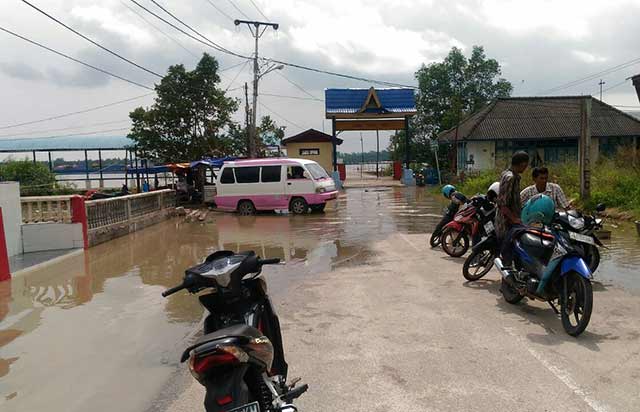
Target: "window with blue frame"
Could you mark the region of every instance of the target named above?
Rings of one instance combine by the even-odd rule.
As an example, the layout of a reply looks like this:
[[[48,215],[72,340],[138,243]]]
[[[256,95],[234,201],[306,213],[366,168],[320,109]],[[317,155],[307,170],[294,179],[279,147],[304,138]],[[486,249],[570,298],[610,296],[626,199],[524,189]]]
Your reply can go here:
[[[633,137],[598,137],[599,153],[600,157],[612,157],[616,155],[617,151],[621,148],[625,146],[633,146]]]

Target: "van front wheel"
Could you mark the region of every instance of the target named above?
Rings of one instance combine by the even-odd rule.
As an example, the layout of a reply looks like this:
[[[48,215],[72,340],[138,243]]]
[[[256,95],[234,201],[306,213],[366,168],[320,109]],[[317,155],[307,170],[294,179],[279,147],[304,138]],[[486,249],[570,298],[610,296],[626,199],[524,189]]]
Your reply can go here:
[[[308,210],[308,206],[306,202],[303,198],[293,198],[290,204],[290,211],[295,214],[303,214],[307,212]]]

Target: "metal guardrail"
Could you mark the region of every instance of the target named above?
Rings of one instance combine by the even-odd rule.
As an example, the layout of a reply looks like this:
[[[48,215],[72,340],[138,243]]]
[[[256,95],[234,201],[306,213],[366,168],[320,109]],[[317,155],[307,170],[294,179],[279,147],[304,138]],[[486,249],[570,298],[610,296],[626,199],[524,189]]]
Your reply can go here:
[[[66,223],[70,223],[72,219],[71,204],[71,200],[72,196],[69,195],[65,196],[43,196],[21,197],[22,219],[22,224],[31,223],[42,223],[47,222]]]
[[[103,227],[118,223],[125,223],[129,221],[166,208],[175,206],[175,191],[168,189],[150,192],[90,201],[85,202],[87,214],[87,221],[89,230]]]

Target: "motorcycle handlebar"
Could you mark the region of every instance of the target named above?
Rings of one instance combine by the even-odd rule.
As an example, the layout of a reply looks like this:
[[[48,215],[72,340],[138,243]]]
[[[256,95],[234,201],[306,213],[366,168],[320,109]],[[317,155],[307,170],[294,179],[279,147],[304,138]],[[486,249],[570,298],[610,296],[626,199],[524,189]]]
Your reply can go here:
[[[261,266],[263,265],[276,264],[280,263],[280,258],[272,258],[268,259],[259,259],[257,263]]]
[[[165,297],[166,297],[179,291],[185,288],[186,286],[183,284],[176,286],[166,290],[163,293],[162,291],[162,296]]]

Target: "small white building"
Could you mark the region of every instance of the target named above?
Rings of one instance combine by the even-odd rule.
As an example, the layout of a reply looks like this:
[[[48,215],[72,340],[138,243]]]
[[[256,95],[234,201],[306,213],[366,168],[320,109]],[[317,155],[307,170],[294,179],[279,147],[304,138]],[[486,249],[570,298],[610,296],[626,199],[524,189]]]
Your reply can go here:
[[[562,96],[560,97],[523,97],[499,98],[465,119],[458,126],[438,134],[438,139],[441,144],[449,144],[457,148],[457,159],[458,171],[474,171],[506,167],[513,153],[520,150],[528,152],[534,165],[555,163],[578,160],[578,143],[581,126],[581,111],[582,99],[592,98],[591,127],[591,160],[596,161],[600,155],[612,156],[623,144],[639,148],[640,138],[640,120],[597,99],[586,96]],[[454,157],[456,151],[451,151]]]

